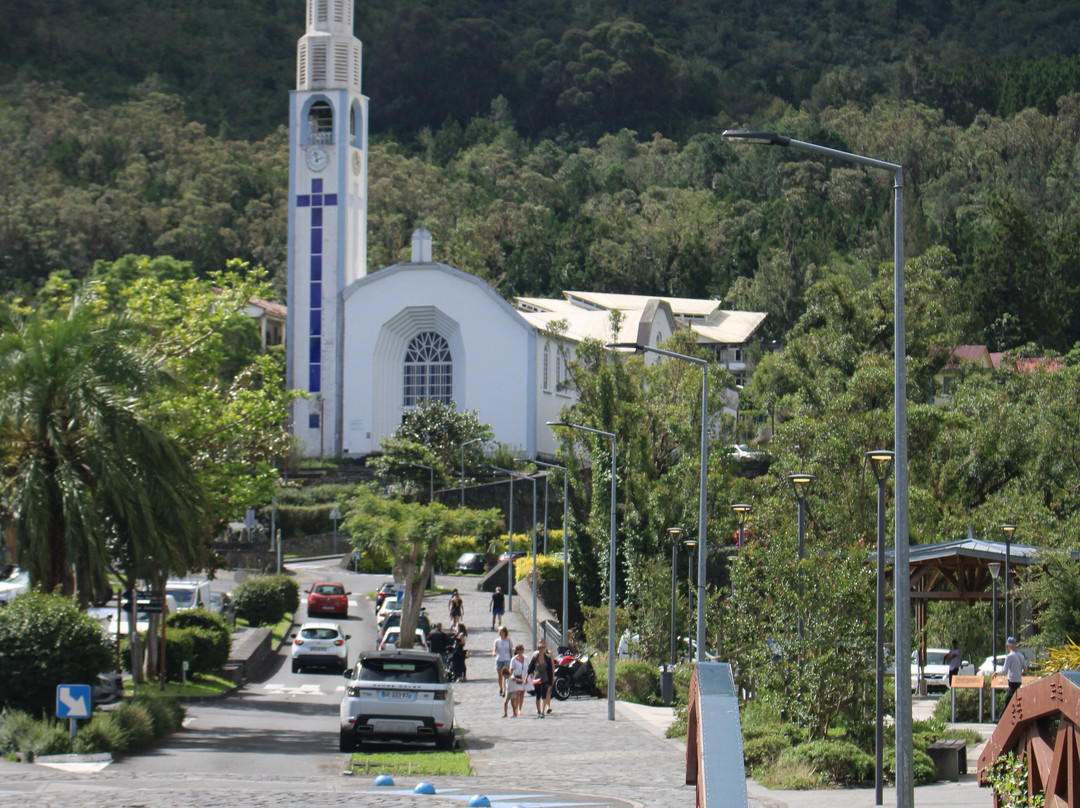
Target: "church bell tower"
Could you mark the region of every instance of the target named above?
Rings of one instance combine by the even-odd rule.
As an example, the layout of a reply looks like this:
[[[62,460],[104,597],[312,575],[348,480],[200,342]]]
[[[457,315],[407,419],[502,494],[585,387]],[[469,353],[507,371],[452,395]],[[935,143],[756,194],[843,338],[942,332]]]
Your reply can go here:
[[[289,136],[287,384],[310,394],[310,399],[293,402],[293,430],[307,456],[340,456],[342,443],[343,311],[341,294],[348,285],[366,274],[366,219],[368,152],[367,130],[368,100],[361,92],[361,42],[353,34],[353,0],[306,0],[306,33],[298,40],[296,88],[290,95]]]

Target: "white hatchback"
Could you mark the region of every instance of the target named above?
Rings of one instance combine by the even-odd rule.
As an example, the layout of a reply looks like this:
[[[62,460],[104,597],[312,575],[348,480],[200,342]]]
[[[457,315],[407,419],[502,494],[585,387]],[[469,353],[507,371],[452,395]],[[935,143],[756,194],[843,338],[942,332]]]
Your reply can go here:
[[[380,641],[379,646],[379,650],[392,650],[397,648],[400,643],[400,625],[387,627]],[[412,648],[416,650],[428,651],[428,647],[426,637],[422,629],[418,628],[415,631],[415,637]]]
[[[352,636],[343,633],[339,624],[326,622],[308,622],[301,625],[300,629],[292,635],[291,662],[292,672],[296,673],[305,667],[326,667],[344,670],[348,668],[348,651],[347,640]]]
[[[344,674],[348,680],[340,708],[340,752],[353,751],[363,740],[420,742],[433,741],[439,749],[452,749],[455,741],[454,714],[455,707],[453,687],[447,680],[442,660],[439,655],[415,650],[362,651],[354,670]]]

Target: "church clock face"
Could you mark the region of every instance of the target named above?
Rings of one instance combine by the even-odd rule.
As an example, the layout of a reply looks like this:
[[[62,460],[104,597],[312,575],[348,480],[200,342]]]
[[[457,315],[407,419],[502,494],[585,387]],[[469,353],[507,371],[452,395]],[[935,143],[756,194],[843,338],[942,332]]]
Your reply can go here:
[[[328,154],[323,148],[315,147],[307,151],[306,160],[307,164],[312,171],[321,171],[328,165]]]

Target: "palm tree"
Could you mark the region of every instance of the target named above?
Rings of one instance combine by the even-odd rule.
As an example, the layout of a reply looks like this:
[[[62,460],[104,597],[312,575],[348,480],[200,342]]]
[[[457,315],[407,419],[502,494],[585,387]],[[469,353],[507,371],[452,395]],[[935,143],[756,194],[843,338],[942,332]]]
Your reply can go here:
[[[45,591],[78,592],[83,599],[104,587],[110,563],[110,548],[123,551],[127,568],[142,574],[151,566],[159,570],[183,570],[197,561],[205,526],[200,488],[181,448],[152,425],[141,398],[170,381],[147,354],[139,353],[136,329],[121,315],[105,314],[91,293],[76,296],[67,311],[51,314],[41,309],[29,314],[9,310],[0,315],[0,449],[5,468],[5,497],[13,516],[21,561],[30,570],[31,580]]]

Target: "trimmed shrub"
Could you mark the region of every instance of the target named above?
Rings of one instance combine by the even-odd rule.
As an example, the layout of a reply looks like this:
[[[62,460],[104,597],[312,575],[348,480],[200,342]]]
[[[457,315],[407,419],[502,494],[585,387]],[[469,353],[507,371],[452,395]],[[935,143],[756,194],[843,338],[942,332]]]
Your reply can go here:
[[[20,710],[10,710],[0,714],[0,754],[5,755],[16,754],[25,761],[31,762],[36,756],[69,753],[71,749],[69,733],[66,727],[52,720],[39,720]]]
[[[747,769],[751,770],[766,766],[776,761],[782,752],[790,746],[789,739],[780,732],[763,734],[744,739],[743,744],[744,763]]]
[[[127,752],[136,751],[150,745],[155,738],[153,721],[147,709],[137,702],[128,701],[121,704],[110,712],[124,735],[124,746],[122,751]]]
[[[194,636],[197,629],[189,628],[176,628],[168,633],[165,649],[165,670],[166,678],[171,681],[180,681],[183,676],[182,664],[184,660],[191,661],[195,659],[195,653],[196,641]]]
[[[659,668],[644,662],[624,660],[616,663],[617,694],[619,698],[625,701],[648,705],[660,705]]]
[[[937,772],[935,764],[926,751],[917,747],[913,751],[912,781],[914,786],[927,785],[933,783],[937,780]],[[886,746],[883,756],[883,767],[886,779],[891,782],[895,782],[895,748]]]
[[[871,777],[874,769],[873,757],[847,741],[815,740],[785,749],[779,757],[784,761],[804,761],[810,764],[826,783],[845,785],[857,784]]]
[[[119,722],[111,712],[99,713],[93,716],[90,721],[79,726],[72,747],[72,751],[77,754],[88,754],[106,752],[116,755],[123,753],[127,748],[127,738]]]
[[[285,615],[296,610],[299,605],[299,588],[295,581],[284,575],[276,575],[251,579],[240,584],[232,591],[237,617],[246,621],[252,626],[273,625],[281,621]]]
[[[181,727],[185,712],[184,708],[176,698],[172,697],[156,695],[140,695],[133,701],[142,707],[151,719],[154,737],[158,738]]]
[[[203,609],[191,609],[169,615],[167,622],[168,629],[189,629],[194,642],[193,657],[190,661],[190,673],[214,673],[220,671],[227,664],[231,647],[231,633],[227,624],[222,616]]]
[[[52,715],[55,710],[57,685],[69,682],[95,682],[99,673],[112,668],[113,656],[110,645],[98,622],[80,609],[74,600],[57,595],[30,592],[19,596],[0,612],[0,683],[19,682],[19,687],[0,687],[0,707],[24,710],[32,715]]]

